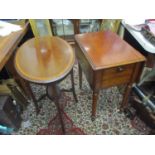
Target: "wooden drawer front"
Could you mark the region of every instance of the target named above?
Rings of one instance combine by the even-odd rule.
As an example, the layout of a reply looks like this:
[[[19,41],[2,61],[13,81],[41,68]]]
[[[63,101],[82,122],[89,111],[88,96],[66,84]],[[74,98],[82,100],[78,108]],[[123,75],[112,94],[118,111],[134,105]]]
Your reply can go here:
[[[135,65],[133,64],[129,65],[128,65],[116,67],[109,69],[104,70],[102,73],[102,87],[107,87],[123,84],[128,83],[130,81],[133,71]]]

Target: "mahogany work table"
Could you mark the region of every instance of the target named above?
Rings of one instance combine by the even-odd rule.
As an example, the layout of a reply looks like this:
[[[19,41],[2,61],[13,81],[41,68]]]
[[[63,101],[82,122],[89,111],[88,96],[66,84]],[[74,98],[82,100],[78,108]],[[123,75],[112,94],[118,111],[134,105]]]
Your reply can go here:
[[[127,107],[129,93],[130,93],[132,86],[134,82],[138,81],[139,78],[144,65],[145,57],[142,55],[127,43],[123,40],[116,34],[112,32],[108,31],[103,32],[96,32],[81,34],[76,34],[75,38],[77,46],[76,47],[76,53],[78,61],[79,67],[79,73],[80,87],[82,87],[82,69],[85,74],[87,80],[90,86],[93,91],[92,112],[92,120],[94,120],[96,115],[96,109],[99,91],[100,89],[125,84],[127,84],[121,105],[121,110]]]

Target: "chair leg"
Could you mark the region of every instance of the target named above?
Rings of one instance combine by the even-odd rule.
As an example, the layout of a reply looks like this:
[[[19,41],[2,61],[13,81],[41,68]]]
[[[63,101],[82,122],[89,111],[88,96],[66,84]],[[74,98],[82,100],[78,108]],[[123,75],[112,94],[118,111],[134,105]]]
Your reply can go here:
[[[71,72],[71,77],[72,89],[73,95],[76,102],[78,102],[78,101],[75,91],[74,81],[74,77],[73,68]]]

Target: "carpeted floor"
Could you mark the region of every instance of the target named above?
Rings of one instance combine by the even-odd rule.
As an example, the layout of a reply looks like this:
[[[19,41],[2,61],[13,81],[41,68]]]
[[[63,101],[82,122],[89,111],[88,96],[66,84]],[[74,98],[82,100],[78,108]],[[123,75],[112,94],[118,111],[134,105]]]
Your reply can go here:
[[[91,114],[92,92],[84,76],[83,77],[83,86],[82,90],[79,89],[78,72],[78,68],[76,64],[74,67],[74,72],[75,86],[76,92],[78,99],[78,103],[75,103],[73,96],[71,92],[62,93],[62,96],[60,100],[62,109],[64,110],[64,118],[65,122],[68,121],[66,124],[67,134],[77,134],[100,135],[123,135],[135,135],[148,134],[150,130],[137,116],[136,123],[127,118],[124,114],[119,112],[119,104],[122,100],[122,96],[118,91],[117,87],[114,87],[100,91],[100,95],[98,103],[96,120],[93,123],[90,118]],[[34,135],[39,134],[61,134],[59,122],[57,121],[56,110],[54,103],[47,98],[45,99],[38,103],[43,106],[42,107],[41,111],[38,116],[36,116],[35,109],[33,103],[31,102],[23,114],[23,121],[20,129],[12,134]],[[34,84],[32,84],[32,88],[37,98],[45,92],[45,87]],[[65,89],[70,88],[71,84],[69,75],[65,80],[60,83],[60,87]]]

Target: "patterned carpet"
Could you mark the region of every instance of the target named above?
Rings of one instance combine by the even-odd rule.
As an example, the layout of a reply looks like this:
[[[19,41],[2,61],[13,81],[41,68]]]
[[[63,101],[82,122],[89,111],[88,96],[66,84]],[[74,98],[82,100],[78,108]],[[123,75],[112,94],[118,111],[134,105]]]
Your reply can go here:
[[[58,114],[48,123],[48,127],[46,128],[40,129],[38,133],[36,134],[41,135],[63,135],[64,133],[63,133],[61,128],[60,121]],[[81,129],[76,127],[72,121],[67,115],[64,111],[62,111],[64,124],[65,124],[65,133],[67,135],[83,135],[85,134]]]
[[[122,96],[118,91],[117,87],[113,87],[108,89],[102,90],[100,92],[97,110],[97,116],[94,122],[91,121],[91,110],[92,96],[92,92],[84,76],[83,77],[83,86],[82,90],[79,89],[78,72],[78,68],[76,64],[74,67],[74,72],[75,86],[76,92],[78,99],[78,103],[75,102],[73,96],[71,92],[62,93],[62,96],[60,100],[61,106],[64,110],[64,114],[63,114],[65,122],[68,120],[68,125],[66,122],[67,134],[77,134],[100,135],[137,135],[148,134],[150,130],[137,116],[134,122],[127,118],[124,113],[119,112],[119,104],[122,100]],[[36,115],[33,103],[31,101],[27,108],[24,112],[22,117],[23,121],[21,127],[18,131],[13,133],[14,134],[34,135],[39,134],[62,134],[60,130],[60,125],[54,125],[59,124],[57,120],[56,112],[56,108],[53,102],[46,98],[38,103],[43,106],[42,107],[41,111],[37,117]],[[45,92],[45,87],[34,84],[32,84],[32,88],[37,98]],[[66,89],[71,87],[70,76],[68,76],[65,80],[60,83],[60,87]]]

